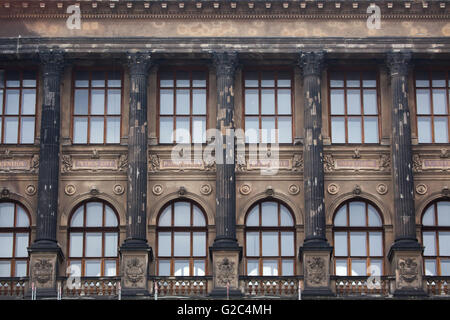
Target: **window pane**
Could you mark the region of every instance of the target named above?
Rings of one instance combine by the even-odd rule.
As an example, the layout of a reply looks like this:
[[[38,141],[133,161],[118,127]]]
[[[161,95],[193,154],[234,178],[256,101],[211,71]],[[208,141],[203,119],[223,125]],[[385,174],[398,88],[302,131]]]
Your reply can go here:
[[[170,71],[168,72],[161,72],[160,75],[160,86],[163,87],[173,87],[174,85],[173,74],[174,73]]]
[[[194,71],[196,72],[192,72],[192,86],[195,87],[206,87],[206,72],[202,71]]]
[[[18,117],[5,117],[5,136],[4,140],[6,144],[7,143],[16,144],[18,141]]]
[[[70,225],[72,227],[81,227],[83,226],[84,206],[80,206],[75,212],[72,217],[72,219]]]
[[[105,253],[104,255],[108,257],[116,257],[117,255],[118,241],[118,234],[116,233],[105,233]]]
[[[341,276],[347,276],[347,260],[336,260],[336,275]]]
[[[364,232],[350,232],[350,255],[353,256],[367,256],[366,243],[366,233]]]
[[[117,275],[116,266],[116,261],[115,261],[109,260],[111,261],[105,261],[105,276],[115,276]]]
[[[437,203],[437,210],[439,226],[450,226],[450,202],[446,201],[441,201]]]
[[[102,256],[102,234],[100,233],[86,233],[86,257],[98,257]]]
[[[174,265],[174,275],[177,276],[189,276],[189,261],[187,260],[175,260]]]
[[[121,72],[115,71],[112,71],[108,72],[108,87],[121,87],[121,76],[122,76]]]
[[[206,233],[204,232],[193,232],[193,256],[206,256]]]
[[[198,207],[194,205],[193,208],[193,226],[206,226],[206,223],[205,218],[202,212]]]
[[[370,232],[369,235],[369,244],[370,256],[383,256],[383,248],[382,233],[380,232]]]
[[[196,89],[192,91],[193,97],[193,104],[192,109],[193,107],[193,114],[198,114],[205,115],[206,113],[206,90],[204,89]]]
[[[347,226],[347,215],[346,213],[347,209],[347,205],[345,205],[341,207],[336,214],[334,220],[334,225],[337,226]]]
[[[435,218],[434,211],[434,207],[432,204],[426,211],[423,217],[423,225],[431,226],[435,225]]]
[[[442,256],[450,256],[450,232],[439,232],[438,236],[439,240],[439,255]]]
[[[96,71],[92,72],[92,79],[91,86],[94,87],[105,87],[105,72],[101,71]]]
[[[274,72],[272,71],[263,71],[261,74],[261,86],[264,87],[274,87],[275,85],[274,77]]]
[[[450,260],[447,260],[441,259],[440,264],[441,272],[441,276],[450,276]]]
[[[190,212],[191,204],[188,202],[176,202],[174,205],[174,225],[177,226],[190,226]]]
[[[24,115],[33,115],[35,114],[36,100],[36,90],[34,89],[23,89],[22,94],[22,108],[21,113]]]
[[[347,87],[359,87],[360,85],[360,73],[358,72],[347,72],[346,75],[346,83]]]
[[[331,121],[332,137],[332,143],[345,143],[345,118],[337,117],[332,117]]]
[[[432,86],[435,87],[445,87],[446,85],[446,76],[445,72],[432,72]]]
[[[277,276],[278,274],[278,261],[274,260],[263,260],[263,276]]]
[[[107,117],[107,134],[106,143],[120,143],[120,117]]]
[[[250,260],[248,260],[247,263],[247,275],[253,276],[257,276],[259,275],[258,266],[258,261]]]
[[[263,114],[270,115],[275,114],[275,91],[272,89],[263,89],[265,90],[261,90],[261,114]]]
[[[37,79],[36,72],[34,71],[24,71],[23,74],[23,84],[22,82],[23,87],[36,87],[36,77]]]
[[[260,255],[259,246],[259,233],[257,232],[247,232],[246,235],[246,255],[249,256],[258,256]]]
[[[442,114],[447,114],[446,95],[446,90],[444,89],[433,89],[432,93],[433,95],[433,113],[435,114],[439,114],[444,115]]]
[[[205,274],[205,262],[202,260],[195,260],[194,263],[194,276],[204,276]]]
[[[361,122],[361,118],[357,117],[349,117],[348,120],[348,142],[351,143],[361,143],[362,141]]]
[[[83,117],[74,117],[74,131],[73,136],[74,143],[87,143],[87,118]]]
[[[0,227],[13,227],[14,225],[14,203],[7,203],[3,202],[5,203],[0,203]]]
[[[282,276],[293,276],[294,274],[294,261],[290,260],[282,260]]]
[[[108,93],[107,99],[108,103],[107,104],[107,114],[112,115],[120,115],[121,111],[121,90],[119,89],[109,89],[107,95]]]
[[[161,117],[160,120],[160,127],[159,142],[162,143],[172,143],[173,141],[173,118],[171,117]]]
[[[430,93],[428,89],[418,89],[416,90],[417,110],[417,114],[431,114],[430,101]]]
[[[75,77],[75,86],[78,87],[88,87],[89,85],[89,73],[85,71],[77,71]]]
[[[364,135],[365,143],[377,143],[379,142],[378,137],[379,139],[378,126],[378,118],[374,117],[365,117],[364,120]]]
[[[171,226],[171,216],[172,206],[167,206],[161,214],[158,221],[158,225],[161,226]]]
[[[366,115],[374,115],[378,114],[377,101],[377,95],[376,90],[369,90],[365,89],[363,93],[364,113]]]
[[[10,277],[11,275],[11,262],[9,261],[0,261],[0,277]]]
[[[330,93],[331,115],[344,115],[345,113],[344,91],[345,90],[331,90]]]
[[[278,232],[262,232],[262,256],[277,256],[279,255],[278,246]]]
[[[365,210],[366,204],[363,202],[359,202],[355,201],[349,203],[350,225],[351,226],[365,226],[366,224],[366,215]]]
[[[170,115],[174,114],[174,110],[173,105],[174,103],[173,90],[165,89],[164,90],[160,90],[160,114],[163,115]]]
[[[367,275],[367,271],[366,262],[365,260],[358,260],[352,259],[352,276],[363,276]]]
[[[9,258],[13,256],[13,233],[0,233],[0,257],[3,258]]]
[[[376,87],[376,72],[365,72],[362,74],[363,82],[363,87]]]
[[[293,256],[295,255],[294,248],[294,233],[292,232],[281,232],[281,255],[284,256]]]
[[[29,246],[29,235],[26,233],[19,233],[17,234],[16,235],[15,253],[15,257],[28,257],[27,247]]]
[[[259,121],[258,117],[246,117],[245,120],[245,129],[246,143],[258,143],[259,141]]]
[[[159,267],[158,265],[159,270],[158,274],[161,276],[170,276],[170,261],[165,260],[159,261]]]
[[[275,143],[276,141],[275,120],[273,117],[263,117],[261,121],[261,142],[264,143]]]
[[[249,226],[258,226],[259,224],[259,206],[254,206],[256,207],[253,207],[249,214],[248,213],[246,225]]]
[[[75,90],[74,105],[74,114],[79,115],[87,115],[88,113],[88,105],[89,107],[88,100],[88,95],[89,91],[87,90]]]
[[[176,114],[181,115],[188,115],[190,112],[190,91],[188,90],[177,90],[176,93]]]
[[[259,100],[258,90],[245,90],[245,114],[248,115],[252,115],[259,114],[259,107],[258,98]]]
[[[88,277],[96,277],[101,276],[101,261],[99,260],[88,260],[86,261],[85,270],[85,275]]]
[[[432,141],[431,128],[431,118],[429,117],[418,117],[418,137],[419,143],[431,143]]]
[[[281,143],[291,143],[292,141],[292,118],[290,117],[279,117],[278,120],[278,142]]]
[[[104,119],[102,116],[101,118],[95,117],[91,117],[90,120],[90,143],[103,143],[104,141]]]
[[[91,93],[91,114],[96,115],[103,115],[105,112],[105,94],[104,90],[92,90]]]
[[[286,71],[279,71],[278,74],[278,78],[277,83],[278,87],[290,87],[291,85],[291,73]]]
[[[347,240],[347,233],[345,232],[335,232],[334,237],[334,246],[335,256],[347,256],[348,254],[347,245],[348,247]]]
[[[86,226],[89,227],[93,227],[102,226],[103,212],[103,203],[97,202],[88,202],[86,205]]]
[[[176,133],[175,131],[176,138],[176,142],[179,143],[190,143],[189,119],[189,117],[177,117],[176,120]]]
[[[29,222],[29,217],[21,206],[17,205],[17,209],[16,226],[19,227],[29,227],[30,223]]]
[[[347,113],[351,115],[357,115],[361,114],[361,103],[360,90],[348,90],[347,93]]]
[[[278,114],[282,115],[285,114],[291,114],[291,90],[280,89],[277,92]]]
[[[423,232],[423,238],[424,254],[426,256],[436,256],[436,236],[435,232]]]
[[[425,262],[425,275],[432,276],[433,276],[437,275],[436,266],[436,260],[430,260],[426,259]]]
[[[190,256],[190,233],[188,232],[174,232],[174,256]]]
[[[330,75],[330,86],[333,87],[344,87],[344,74],[340,72],[331,72]]]
[[[7,71],[6,72],[6,83],[7,87],[19,87],[20,85],[20,73],[19,71],[15,71],[9,70]]]
[[[83,255],[83,234],[81,233],[71,233],[70,236],[70,257],[82,257]]]
[[[428,87],[430,86],[429,79],[429,74],[426,72],[416,72],[416,86],[419,87]]]
[[[105,226],[108,227],[114,227],[118,226],[117,216],[116,215],[112,209],[107,205],[105,205]]]
[[[294,222],[291,214],[288,209],[284,206],[280,204],[280,226],[294,226]]]
[[[378,226],[382,226],[382,223],[381,218],[377,211],[372,205],[368,204],[368,216],[369,222],[368,220],[368,225],[372,227]]]
[[[258,73],[256,72],[252,72],[253,71],[249,72],[245,72],[245,86],[248,87],[258,87]]]
[[[278,203],[274,202],[262,202],[261,205],[262,222],[262,226],[278,226]]]
[[[434,120],[434,132],[435,138],[434,136],[435,143],[447,143],[448,141],[448,128],[447,117],[435,117]]]
[[[371,259],[370,264],[370,268],[367,275],[380,276],[383,274],[383,264],[382,260],[379,260]]]
[[[16,261],[15,268],[15,277],[25,277],[27,274],[27,262],[25,261]]]
[[[19,90],[6,90],[5,113],[5,114],[12,115],[18,115],[19,113]]]
[[[35,122],[35,118],[33,117],[22,117],[21,120],[21,131],[20,135],[21,137],[21,141],[19,141],[23,144],[30,144],[34,143]]]
[[[193,117],[192,120],[192,143],[206,143],[206,118],[204,117]]]
[[[169,232],[159,232],[158,235],[158,256],[171,256],[171,233]]]
[[[179,87],[189,87],[190,85],[190,80],[189,72],[181,71],[177,71],[176,74],[176,86]]]
[[[81,261],[72,260],[70,261],[69,270],[67,270],[67,274],[70,275],[74,276],[81,277],[81,269],[82,269],[81,265]]]

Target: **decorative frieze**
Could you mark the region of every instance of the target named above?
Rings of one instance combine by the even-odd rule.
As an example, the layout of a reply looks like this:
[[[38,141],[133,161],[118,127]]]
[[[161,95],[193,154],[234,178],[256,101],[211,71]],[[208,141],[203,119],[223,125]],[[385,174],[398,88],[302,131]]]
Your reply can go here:
[[[4,156],[0,158],[0,173],[37,173],[39,168],[39,155],[36,154],[30,157],[24,156],[12,156],[6,157]]]
[[[324,165],[324,171],[328,173],[338,171],[353,171],[351,172],[367,171],[390,172],[391,168],[391,163],[390,156],[385,154],[380,155],[378,159],[371,158],[367,158],[361,159],[361,157],[345,158],[336,158],[331,154],[326,154],[323,159]]]
[[[413,163],[413,171],[417,173],[425,171],[444,172],[450,172],[450,160],[445,157],[441,156],[440,158],[432,158],[428,156],[426,158],[418,154],[414,154],[412,159]]]
[[[70,155],[61,155],[61,173],[67,173],[77,171],[101,172],[104,171],[126,171],[128,163],[128,154],[124,154],[116,158],[111,159],[92,157],[90,158],[78,157]]]

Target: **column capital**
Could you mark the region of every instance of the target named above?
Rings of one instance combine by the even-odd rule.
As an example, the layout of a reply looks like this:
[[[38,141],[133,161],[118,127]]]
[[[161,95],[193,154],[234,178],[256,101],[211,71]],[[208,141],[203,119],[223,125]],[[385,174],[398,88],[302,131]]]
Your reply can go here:
[[[311,75],[320,76],[321,73],[324,66],[325,56],[325,51],[312,51],[310,52],[299,52],[299,58],[298,63],[302,70],[303,77],[309,76]]]
[[[55,48],[53,49],[39,49],[39,58],[41,63],[43,67],[44,76],[60,76],[63,70],[64,66],[64,52],[61,50]]]
[[[127,52],[126,56],[127,64],[130,70],[130,74],[133,75],[146,75],[149,69],[153,64],[152,54],[148,51],[144,51],[146,52]]]
[[[216,68],[216,72],[217,76],[228,76],[226,75],[232,76],[235,72],[238,65],[238,53],[235,51],[231,51],[217,52],[212,52],[213,63]]]
[[[391,77],[398,76],[406,76],[408,72],[408,68],[410,64],[411,56],[411,52],[407,51],[400,51],[398,52],[388,52],[386,58],[386,63],[389,70],[390,74]]]

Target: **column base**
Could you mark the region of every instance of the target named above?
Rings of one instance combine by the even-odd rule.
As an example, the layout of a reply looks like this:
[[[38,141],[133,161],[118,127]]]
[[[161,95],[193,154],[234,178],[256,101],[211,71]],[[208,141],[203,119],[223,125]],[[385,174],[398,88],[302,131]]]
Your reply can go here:
[[[212,246],[210,249],[210,255],[212,256],[213,268],[213,289],[209,295],[213,296],[217,298],[221,297],[226,298],[227,296],[227,285],[229,289],[229,296],[237,297],[242,296],[242,292],[239,289],[239,263],[242,257],[242,247],[227,247],[219,248]]]

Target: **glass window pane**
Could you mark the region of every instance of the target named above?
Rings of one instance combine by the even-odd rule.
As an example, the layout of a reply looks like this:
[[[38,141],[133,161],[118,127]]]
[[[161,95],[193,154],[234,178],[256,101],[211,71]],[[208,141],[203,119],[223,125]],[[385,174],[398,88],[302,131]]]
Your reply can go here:
[[[15,253],[15,257],[28,257],[28,253],[27,248],[29,245],[29,237],[28,233],[17,233],[16,236]]]
[[[193,114],[197,114],[206,115],[206,90],[204,89],[194,89],[193,91],[192,89],[193,99],[193,104],[192,108],[193,110]]]
[[[368,220],[368,225],[372,227],[381,226],[382,226],[382,221],[380,216],[376,209],[372,206],[373,205],[368,204],[368,216],[369,222]]]
[[[22,83],[23,87],[36,87],[36,80],[37,78],[36,73],[37,72],[29,70],[31,71],[24,71],[23,74],[23,79]]]
[[[344,90],[337,90],[335,89],[330,91],[330,95],[331,113],[333,115],[345,115],[345,111]]]
[[[204,117],[193,117],[192,120],[192,143],[206,143],[206,117],[202,116]]]
[[[163,89],[165,90],[160,90],[160,114],[163,115],[173,115],[174,113],[174,101],[173,90],[169,89]]]
[[[380,232],[370,232],[369,235],[369,244],[370,256],[383,256],[383,246],[382,233]]]
[[[337,259],[336,262],[336,275],[341,276],[347,276],[347,260],[341,260]]]
[[[18,117],[5,117],[5,135],[4,142],[7,143],[16,144],[18,141]]]
[[[86,260],[85,265],[85,276],[90,277],[96,277],[101,276],[101,261],[99,260]]]
[[[430,276],[435,276],[437,275],[436,266],[436,260],[433,259],[433,260],[426,259],[425,262],[425,275]]]
[[[180,89],[176,91],[176,114],[181,115],[188,115],[190,112],[190,91],[188,90],[182,90]]]
[[[20,143],[25,144],[30,144],[34,143],[35,122],[35,118],[33,117],[22,117],[21,120],[21,134],[20,132],[21,139]]]
[[[353,256],[367,256],[366,243],[366,233],[364,232],[350,232],[350,255]]]
[[[176,202],[174,205],[174,225],[177,226],[190,226],[190,212],[191,204],[188,202]]]
[[[418,117],[418,139],[419,143],[431,143],[432,141],[431,128],[431,118],[429,117]]]
[[[11,275],[11,262],[9,261],[0,261],[0,277],[10,277]]]
[[[116,257],[118,253],[117,251],[118,247],[118,234],[116,233],[105,233],[105,251],[104,255],[108,257]]]
[[[27,276],[27,262],[25,261],[16,261],[15,266],[15,277],[23,277]]]
[[[96,115],[103,115],[105,112],[105,94],[104,90],[92,90],[91,93],[91,114]]]
[[[188,232],[174,232],[174,256],[184,256],[182,257],[190,256],[190,233]]]
[[[170,261],[166,260],[161,260],[159,261],[158,270],[158,275],[161,276],[170,276]]]
[[[22,92],[22,108],[21,113],[24,115],[33,115],[35,114],[36,100],[36,90],[34,89],[23,89]]]
[[[73,139],[74,143],[83,143],[83,144],[87,143],[87,120],[89,120],[85,117],[74,117],[74,126]]]
[[[430,101],[430,93],[428,89],[418,89],[416,90],[417,110],[417,114],[431,114]]]
[[[189,276],[189,261],[187,260],[175,260],[174,265],[174,275],[177,276]]]
[[[174,86],[173,73],[174,72],[169,71],[167,72],[160,72],[160,86],[163,87],[172,87]]]
[[[278,237],[278,232],[262,232],[262,256],[277,256],[279,255],[278,244],[279,244]]]
[[[249,256],[258,256],[260,255],[259,246],[259,233],[257,232],[247,232],[246,235],[246,255]]]
[[[20,72],[18,71],[17,71],[10,70],[6,71],[6,83],[7,87],[19,87],[20,85]]]
[[[252,260],[248,260],[247,263],[247,275],[252,276],[257,276],[259,275],[258,266],[258,261]]]
[[[5,114],[10,115],[18,115],[19,113],[19,99],[20,101],[19,94],[20,90],[6,90],[5,112]]]
[[[281,143],[291,143],[292,141],[292,118],[290,117],[279,117],[278,120],[278,142]]]
[[[376,72],[363,72],[362,76],[363,82],[363,87],[376,87]]]
[[[282,260],[282,271],[281,275],[284,276],[293,276],[294,274],[294,261],[292,260]]]
[[[13,256],[13,233],[0,233],[0,257],[3,258],[9,258]]]
[[[162,143],[172,143],[173,141],[173,118],[171,117],[161,117],[160,120],[160,127],[159,142]]]
[[[432,72],[432,86],[435,87],[445,87],[446,85],[446,76],[445,72]]]
[[[274,77],[274,72],[272,71],[263,71],[261,74],[261,86],[264,87],[274,87],[275,85]]]
[[[158,235],[158,256],[171,256],[171,233],[169,232],[159,232]]]
[[[447,114],[446,94],[446,90],[444,89],[434,89],[432,90],[433,104],[433,113],[442,115]]]
[[[245,114],[248,115],[254,115],[259,114],[259,105],[258,98],[259,100],[258,90],[245,90]]]
[[[261,114],[270,115],[276,114],[275,113],[275,91],[272,89],[263,89],[265,90],[261,90]]]
[[[91,86],[94,87],[105,87],[105,72],[101,71],[96,71],[92,72],[92,81]]]
[[[75,77],[75,86],[78,87],[88,87],[89,85],[89,73],[85,71],[77,71]]]
[[[103,143],[104,141],[104,118],[102,117],[91,117],[90,120],[90,143]]]
[[[280,204],[280,226],[294,226],[294,223],[293,218],[290,212],[285,206]]]
[[[416,86],[419,87],[429,87],[430,85],[429,80],[429,76],[428,72],[419,72],[421,71],[415,73],[417,74],[415,75],[416,79]]]
[[[360,85],[360,73],[358,72],[347,72],[346,75],[346,83],[347,87],[359,87]]]
[[[68,271],[67,269],[67,274],[69,275],[81,277],[81,272],[82,268],[81,265],[81,261],[77,260],[70,260],[69,269]]]
[[[348,255],[348,251],[347,234],[346,232],[335,232],[334,235],[334,246],[335,256],[346,256]]]
[[[351,115],[357,115],[361,114],[361,103],[360,90],[348,90],[347,93],[347,113]]]
[[[256,72],[251,71],[249,72],[245,72],[245,86],[248,87],[258,87],[258,73]]]
[[[86,233],[86,257],[101,257],[102,255],[102,234],[100,233],[93,233],[90,232]]]
[[[196,276],[205,276],[205,261],[201,260],[194,260],[194,270],[193,275]]]
[[[106,143],[120,143],[120,117],[107,117],[107,130],[106,135],[107,133]]]
[[[290,87],[291,85],[291,73],[287,71],[279,71],[278,74],[277,86],[280,87]]]
[[[19,227],[29,227],[30,224],[28,215],[27,214],[23,208],[21,206],[17,205],[16,207],[17,209],[16,226]]]
[[[433,204],[432,206],[428,207],[428,208],[423,216],[423,225],[432,226],[436,225],[435,224],[434,206]]]
[[[441,201],[437,203],[437,210],[439,226],[450,226],[450,202],[448,201]]]
[[[265,117],[261,119],[261,142],[264,143],[275,143],[276,141],[275,120],[275,118],[271,117]]]
[[[259,121],[258,117],[245,117],[245,129],[246,143],[258,143],[259,141]]]
[[[348,203],[349,207],[350,221],[350,226],[366,226],[366,215],[365,211],[366,205],[364,202],[355,201]]]
[[[368,271],[368,275],[377,276],[382,276],[383,272],[383,261],[381,260],[370,259],[370,268]]]
[[[278,114],[283,115],[287,114],[287,115],[291,114],[291,90],[289,89],[278,89],[277,94]]]
[[[70,257],[82,257],[83,255],[83,233],[70,233]]]
[[[281,232],[281,255],[284,256],[293,256],[295,255],[294,248],[294,233],[292,232]]]
[[[423,232],[423,238],[424,254],[426,256],[436,256],[436,236],[435,232]]]
[[[246,226],[258,226],[259,224],[259,206],[254,206],[247,216]]]
[[[89,202],[87,203],[86,204],[86,226],[89,227],[93,227],[102,226],[103,212],[103,203],[99,202]]]
[[[201,210],[201,209],[194,205],[193,206],[193,226],[206,226],[206,223],[204,215]]]
[[[112,71],[108,72],[108,87],[121,87],[121,79],[122,75],[121,72],[117,71]]]
[[[439,255],[442,256],[450,256],[450,232],[440,232],[438,233],[439,249]]]
[[[363,276],[367,275],[367,271],[366,262],[365,260],[358,260],[352,259],[352,276]]]
[[[105,260],[105,276],[116,276],[117,274],[116,267],[117,269],[116,261],[111,260],[107,260],[106,262]]]
[[[278,261],[276,260],[263,260],[263,276],[278,276]]]
[[[190,85],[190,77],[189,72],[181,71],[176,71],[176,86],[179,87],[189,87]]]
[[[13,227],[14,225],[14,207],[15,207],[14,203],[10,203],[4,202],[0,204],[0,227]]]
[[[442,259],[441,260],[440,262],[441,276],[450,276],[450,260],[445,259],[446,260]]]
[[[164,209],[164,210],[160,215],[158,222],[158,225],[161,226],[171,226],[171,216],[172,206],[169,206]]]
[[[365,117],[364,120],[364,135],[365,143],[377,143],[379,142],[378,123],[378,118],[376,117]]]
[[[193,232],[193,256],[206,256],[206,233],[204,232]]]
[[[261,203],[262,224],[262,226],[278,226],[278,203],[276,202],[267,202],[269,201]]]
[[[119,89],[108,89],[107,96],[107,102],[108,100],[107,107],[107,114],[112,115],[120,115],[121,111],[121,90]]]
[[[189,119],[189,117],[177,117],[176,120],[176,130],[175,134],[177,143],[190,143]]]
[[[84,206],[80,206],[75,212],[72,217],[70,225],[72,227],[81,227],[83,226],[84,212]]]
[[[362,141],[361,120],[361,118],[357,117],[349,117],[348,120],[348,142],[351,143],[361,143]]]
[[[447,117],[435,117],[434,120],[434,137],[435,143],[446,143],[449,141],[448,138],[448,126]]]
[[[344,74],[341,72],[331,72],[330,75],[330,86],[333,87],[344,87]]]
[[[365,89],[363,92],[363,101],[364,105],[363,106],[365,115],[374,115],[378,114],[377,101],[377,95],[376,90],[369,90]]]
[[[347,215],[346,213],[347,209],[347,205],[345,205],[341,207],[335,215],[334,221],[334,225],[337,226],[347,226]]]
[[[332,117],[331,121],[332,139],[332,143],[345,143],[345,118],[341,117]]]
[[[108,227],[114,227],[118,226],[118,224],[117,217],[112,208],[111,208],[107,205],[105,205],[105,226]]]
[[[74,103],[74,114],[79,115],[87,115],[88,113],[88,108],[89,104],[88,99],[89,99],[88,95],[89,91],[87,90],[83,90],[77,89],[79,90],[75,90]]]
[[[195,87],[206,87],[206,79],[207,75],[206,72],[202,71],[195,71],[193,72],[192,73],[192,86]]]

